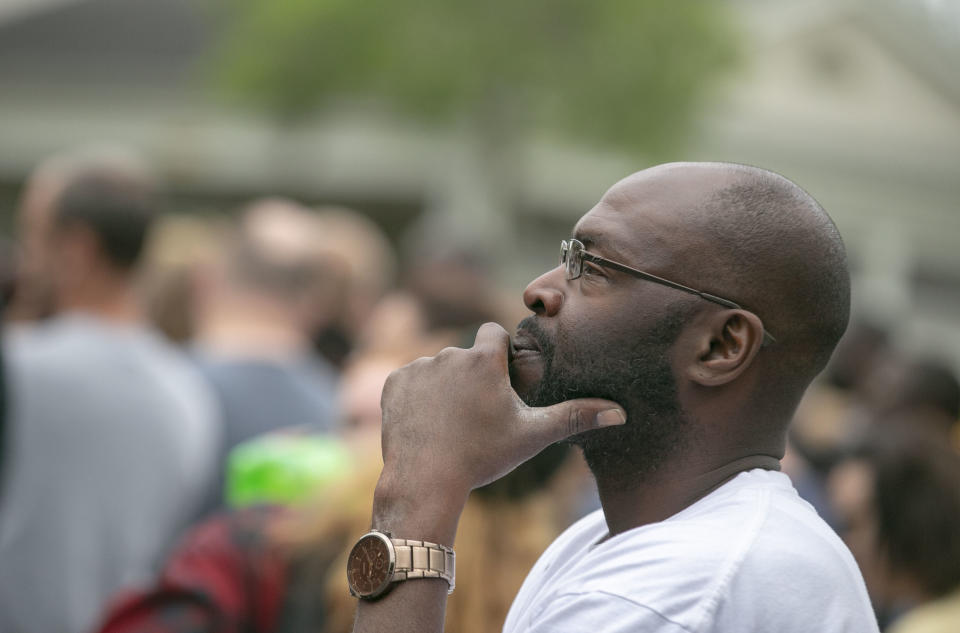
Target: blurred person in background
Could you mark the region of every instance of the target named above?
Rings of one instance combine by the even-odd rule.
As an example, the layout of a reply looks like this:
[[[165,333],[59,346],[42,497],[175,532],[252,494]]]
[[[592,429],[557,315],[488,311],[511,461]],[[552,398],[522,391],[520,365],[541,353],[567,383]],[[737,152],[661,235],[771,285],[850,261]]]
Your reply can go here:
[[[387,350],[405,347],[411,339],[429,341],[429,345],[438,348],[467,344],[480,324],[490,321],[509,322],[515,314],[511,303],[506,302],[483,259],[465,249],[439,249],[431,252],[414,251],[398,289],[388,295],[376,305],[363,332],[359,347],[368,350]]]
[[[897,360],[890,360],[875,367],[864,382],[865,399],[877,424],[881,424],[889,420],[920,425],[947,444],[959,449],[956,432],[960,413],[960,382],[954,372],[944,363],[933,358],[917,357],[909,357]]]
[[[5,332],[11,402],[7,473],[0,504],[0,632],[84,633],[92,626],[106,599],[120,588],[146,580],[183,528],[193,520],[212,483],[215,453],[220,429],[215,401],[202,377],[183,355],[146,326],[134,292],[134,273],[146,234],[158,210],[153,181],[141,162],[123,150],[96,149],[54,157],[40,166],[29,179],[23,197],[21,221],[29,274],[21,279],[20,296],[42,298],[42,311],[52,314],[46,321],[12,326]]]
[[[312,334],[319,328],[334,321],[340,310],[348,281],[343,260],[326,246],[329,240],[318,218],[309,210],[289,200],[265,199],[252,203],[240,216],[237,227],[227,232],[225,245],[220,256],[202,277],[195,297],[196,309],[193,356],[218,395],[223,414],[225,427],[220,463],[224,463],[229,451],[245,440],[274,430],[298,426],[315,433],[336,431],[339,416],[336,401],[338,371],[313,349]]]
[[[12,293],[5,312],[5,319],[12,322],[41,320],[52,315],[55,309],[55,299],[47,239],[53,208],[69,177],[64,173],[70,169],[62,158],[48,159],[41,167],[34,170],[29,176],[20,197],[16,218],[17,230],[17,250],[12,283]]]
[[[840,531],[860,565],[881,623],[889,633],[954,633],[960,630],[960,454],[944,444],[936,432],[920,418],[930,413],[916,411],[895,424],[891,422],[881,426],[859,449],[836,467],[830,478],[830,498],[841,521]]]
[[[893,351],[890,332],[877,322],[867,319],[861,319],[853,323],[839,343],[829,365],[823,375],[823,383],[842,393],[851,394],[862,391],[864,382],[874,366],[884,361]]]
[[[225,433],[219,463],[223,464],[229,451],[245,440],[274,430],[298,426],[315,433],[335,431],[339,417],[336,401],[338,371],[313,349],[312,335],[318,326],[334,321],[347,285],[344,262],[326,247],[327,240],[314,213],[289,200],[265,199],[252,203],[240,216],[237,226],[226,234],[226,243],[219,258],[201,277],[195,298],[196,310],[193,356],[217,394],[223,412]]]
[[[178,214],[170,213],[158,218],[151,229],[140,266],[139,289],[150,322],[172,342],[186,346],[194,339],[196,328],[199,278],[214,266],[214,262],[222,255],[224,237],[231,225],[230,219],[218,215],[212,216]]]
[[[448,331],[461,332],[459,343],[470,343],[469,339],[482,323],[497,320],[502,311],[499,297],[486,260],[478,255],[464,249],[439,250],[425,253],[418,253],[404,279],[404,285],[418,301],[422,308],[425,329],[432,332]]]
[[[907,412],[922,413],[914,418],[932,426],[932,430],[951,442],[960,413],[960,382],[952,369],[939,359],[907,353],[889,343],[889,333],[874,325],[860,323],[841,342],[824,376],[806,395],[797,412],[790,438],[798,452],[820,473],[827,473],[835,462],[861,443],[877,423],[889,417],[902,417]]]
[[[316,350],[335,366],[341,369],[346,364],[349,354],[361,344],[362,333],[367,329],[368,322],[380,301],[393,284],[398,263],[393,248],[383,231],[370,219],[353,210],[340,207],[318,207],[315,214],[323,237],[324,249],[338,258],[344,266],[346,281],[341,300],[335,305],[336,311],[331,320],[325,313],[314,325],[313,339]]]
[[[818,473],[825,475],[836,461],[858,442],[871,416],[870,393],[869,384],[876,367],[902,363],[902,355],[890,342],[890,332],[869,321],[857,321],[852,324],[839,343],[824,372],[805,395],[796,413],[790,436],[793,447]]]
[[[783,462],[783,469],[790,477],[801,496],[815,507],[818,513],[835,529],[838,525],[826,492],[827,479],[833,466],[859,443],[869,427],[873,418],[869,387],[872,374],[877,366],[901,365],[903,356],[891,345],[889,332],[873,322],[861,320],[853,323],[840,341],[824,372],[805,394],[798,407],[788,437],[788,446]]]

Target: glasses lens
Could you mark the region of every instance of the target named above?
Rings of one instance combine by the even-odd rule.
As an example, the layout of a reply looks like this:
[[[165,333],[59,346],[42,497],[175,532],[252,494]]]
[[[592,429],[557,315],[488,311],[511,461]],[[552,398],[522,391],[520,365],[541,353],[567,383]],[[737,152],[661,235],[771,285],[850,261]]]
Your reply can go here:
[[[565,269],[566,280],[573,280],[579,277],[581,273],[583,245],[577,240],[561,241],[560,264]]]
[[[582,262],[582,256],[583,246],[578,240],[569,240],[566,256],[566,278],[569,280],[577,279],[581,274]]]

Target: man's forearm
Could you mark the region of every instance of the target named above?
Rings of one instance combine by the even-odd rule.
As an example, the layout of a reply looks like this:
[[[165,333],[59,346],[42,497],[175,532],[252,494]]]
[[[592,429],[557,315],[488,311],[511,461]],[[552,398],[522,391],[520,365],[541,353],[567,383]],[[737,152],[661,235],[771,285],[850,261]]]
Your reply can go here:
[[[354,627],[354,633],[441,633],[443,629],[448,586],[444,580],[437,578],[424,578],[400,583],[384,597],[375,601],[360,600]]]
[[[466,494],[447,494],[427,485],[420,487],[397,483],[393,485],[386,482],[391,478],[385,473],[377,487],[373,509],[372,528],[389,533],[394,537],[429,541],[453,547],[458,522],[466,500]],[[381,633],[396,632],[439,633],[443,630],[448,583],[440,578],[425,578],[400,582],[386,595],[375,601],[360,600],[353,633]]]

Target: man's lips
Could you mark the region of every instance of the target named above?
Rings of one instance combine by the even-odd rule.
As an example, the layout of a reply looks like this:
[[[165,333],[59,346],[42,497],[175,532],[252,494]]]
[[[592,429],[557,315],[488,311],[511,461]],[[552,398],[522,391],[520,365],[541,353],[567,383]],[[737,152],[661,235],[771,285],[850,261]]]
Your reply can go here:
[[[519,331],[512,341],[511,348],[511,361],[523,358],[528,356],[539,355],[541,351],[539,344],[532,336],[523,331]]]

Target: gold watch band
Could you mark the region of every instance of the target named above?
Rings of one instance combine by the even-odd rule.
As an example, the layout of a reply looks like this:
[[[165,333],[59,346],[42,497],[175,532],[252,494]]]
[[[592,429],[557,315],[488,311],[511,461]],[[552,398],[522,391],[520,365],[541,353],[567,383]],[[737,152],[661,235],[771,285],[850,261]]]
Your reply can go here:
[[[417,578],[443,578],[449,585],[448,594],[452,593],[455,587],[455,554],[452,548],[430,542],[408,539],[391,538],[396,553],[396,564],[393,578],[393,582]]]

